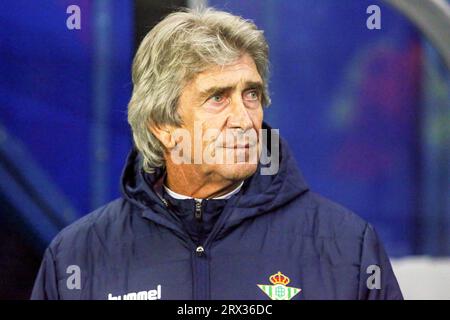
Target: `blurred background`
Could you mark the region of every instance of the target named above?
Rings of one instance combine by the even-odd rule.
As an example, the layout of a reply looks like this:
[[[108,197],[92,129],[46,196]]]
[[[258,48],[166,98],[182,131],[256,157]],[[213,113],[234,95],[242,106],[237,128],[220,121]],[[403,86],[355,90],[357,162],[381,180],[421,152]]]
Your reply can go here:
[[[45,248],[60,229],[119,195],[119,178],[132,139],[127,121],[127,105],[131,92],[131,62],[137,46],[147,32],[164,16],[179,7],[208,5],[251,19],[264,31],[270,46],[272,105],[265,111],[265,118],[288,141],[302,171],[312,189],[353,210],[376,228],[391,258],[406,299],[450,299],[450,49],[450,0],[290,0],[203,1],[131,0],[48,0],[42,1],[2,0],[0,14],[0,299],[28,299]],[[80,29],[69,29],[72,13],[71,4],[80,8]],[[374,15],[372,4],[379,8],[378,21]]]

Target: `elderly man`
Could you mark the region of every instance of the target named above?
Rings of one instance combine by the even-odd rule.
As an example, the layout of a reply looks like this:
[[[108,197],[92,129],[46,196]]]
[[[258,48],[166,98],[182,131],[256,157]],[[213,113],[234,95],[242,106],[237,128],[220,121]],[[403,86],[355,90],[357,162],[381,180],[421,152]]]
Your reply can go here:
[[[133,92],[129,105],[128,116],[134,139],[134,149],[130,152],[122,177],[122,197],[100,208],[61,231],[47,248],[32,294],[32,299],[271,299],[275,300],[306,299],[401,299],[402,295],[385,252],[372,227],[350,211],[310,191],[301,175],[285,142],[263,122],[263,108],[270,103],[267,87],[268,78],[268,46],[262,33],[253,23],[228,13],[207,9],[196,11],[186,10],[169,15],[151,30],[140,45],[133,63]]]

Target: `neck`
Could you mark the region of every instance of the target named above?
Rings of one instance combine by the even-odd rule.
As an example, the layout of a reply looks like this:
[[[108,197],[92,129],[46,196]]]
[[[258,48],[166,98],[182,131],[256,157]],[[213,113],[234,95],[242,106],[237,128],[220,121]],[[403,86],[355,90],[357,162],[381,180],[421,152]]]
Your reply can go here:
[[[167,174],[165,184],[171,190],[179,194],[199,199],[208,199],[222,196],[236,189],[242,182],[242,180],[236,181],[232,181],[213,177],[209,175],[200,175],[195,168],[187,168],[181,165],[182,166],[167,166]]]

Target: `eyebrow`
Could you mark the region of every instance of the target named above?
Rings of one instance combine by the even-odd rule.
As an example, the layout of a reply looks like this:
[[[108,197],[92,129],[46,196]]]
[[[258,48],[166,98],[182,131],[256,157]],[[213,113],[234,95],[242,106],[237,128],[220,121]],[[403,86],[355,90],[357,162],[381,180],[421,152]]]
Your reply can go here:
[[[222,87],[214,86],[209,88],[208,88],[200,92],[199,97],[202,100],[208,98],[212,95],[216,93],[221,93],[225,92],[230,91],[236,88],[236,86],[230,86]],[[261,92],[263,90],[263,86],[262,82],[256,81],[249,81],[245,82],[245,90],[253,89],[257,89]]]

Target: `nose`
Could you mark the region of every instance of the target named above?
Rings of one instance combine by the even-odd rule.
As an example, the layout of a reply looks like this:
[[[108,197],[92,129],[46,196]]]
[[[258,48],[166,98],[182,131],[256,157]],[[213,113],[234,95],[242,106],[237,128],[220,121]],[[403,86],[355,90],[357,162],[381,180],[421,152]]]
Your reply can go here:
[[[253,123],[251,119],[247,109],[241,98],[240,97],[233,102],[232,101],[231,109],[231,113],[228,118],[227,127],[235,129],[242,129],[244,132],[252,128],[253,128]]]

